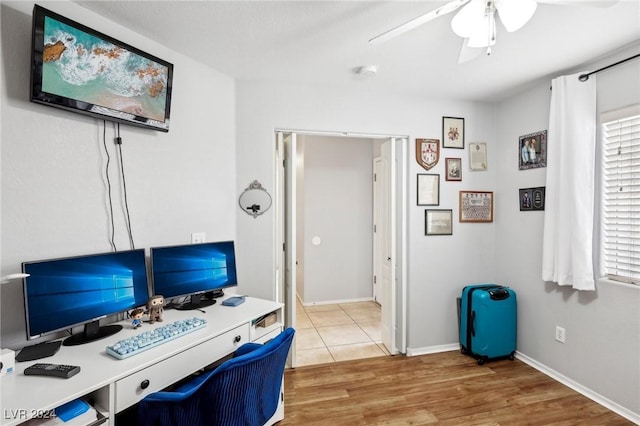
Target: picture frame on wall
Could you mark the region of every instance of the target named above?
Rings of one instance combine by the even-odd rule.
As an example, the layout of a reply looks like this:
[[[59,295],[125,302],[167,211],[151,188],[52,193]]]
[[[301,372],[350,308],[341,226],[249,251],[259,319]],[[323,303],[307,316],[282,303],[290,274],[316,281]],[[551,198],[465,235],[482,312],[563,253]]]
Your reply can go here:
[[[469,143],[469,166],[471,171],[486,171],[488,167],[487,166],[487,143]]]
[[[545,200],[545,187],[536,187],[534,188],[529,188],[519,189],[519,199],[520,211],[540,211],[544,210]]]
[[[417,205],[422,206],[439,205],[439,198],[440,174],[417,174]]]
[[[452,209],[427,209],[425,212],[425,235],[429,236],[434,235],[452,235]]]
[[[461,158],[446,158],[445,161],[446,175],[445,177],[446,181],[462,181],[462,167]]]
[[[544,130],[519,137],[518,146],[519,166],[519,170],[526,170],[536,168],[546,167],[547,157],[547,130]]]
[[[465,123],[464,118],[458,117],[442,117],[442,144],[443,148],[447,148],[464,149],[465,143]]]
[[[459,222],[473,222],[477,223],[488,222],[493,222],[494,200],[494,193],[490,191],[459,191]]]

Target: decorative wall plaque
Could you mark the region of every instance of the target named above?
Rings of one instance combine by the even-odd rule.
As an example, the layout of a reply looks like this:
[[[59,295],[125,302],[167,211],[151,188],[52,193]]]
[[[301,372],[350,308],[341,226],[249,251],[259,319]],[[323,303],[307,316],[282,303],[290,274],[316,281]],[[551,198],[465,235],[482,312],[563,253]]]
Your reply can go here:
[[[439,159],[440,151],[439,139],[428,139],[416,138],[416,160],[425,170],[429,170],[437,164]]]

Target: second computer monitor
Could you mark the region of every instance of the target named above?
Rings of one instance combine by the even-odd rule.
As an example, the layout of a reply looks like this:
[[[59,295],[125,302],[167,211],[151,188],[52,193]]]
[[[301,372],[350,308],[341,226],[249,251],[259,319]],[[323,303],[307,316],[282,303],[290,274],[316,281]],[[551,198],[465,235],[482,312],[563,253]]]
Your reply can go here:
[[[167,300],[190,295],[190,300],[186,303],[178,305],[178,309],[193,309],[214,304],[214,300],[203,298],[205,293],[237,285],[237,278],[234,241],[226,241],[151,248],[151,254],[153,289],[154,294],[163,296]]]

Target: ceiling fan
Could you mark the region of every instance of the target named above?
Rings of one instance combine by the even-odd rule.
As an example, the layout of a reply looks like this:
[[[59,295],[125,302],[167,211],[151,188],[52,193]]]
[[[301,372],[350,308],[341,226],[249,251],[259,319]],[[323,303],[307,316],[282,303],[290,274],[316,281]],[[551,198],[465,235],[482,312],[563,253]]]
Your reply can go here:
[[[486,48],[486,54],[491,55],[491,48],[496,42],[496,11],[505,29],[509,32],[513,32],[521,28],[531,19],[537,8],[537,3],[576,5],[611,6],[620,0],[587,1],[555,0],[452,0],[442,6],[370,39],[369,43],[380,43],[388,40],[444,15],[460,10],[452,19],[451,24],[453,31],[459,36],[465,39],[463,44],[458,63],[463,63],[478,56],[482,51],[473,49],[480,48]]]

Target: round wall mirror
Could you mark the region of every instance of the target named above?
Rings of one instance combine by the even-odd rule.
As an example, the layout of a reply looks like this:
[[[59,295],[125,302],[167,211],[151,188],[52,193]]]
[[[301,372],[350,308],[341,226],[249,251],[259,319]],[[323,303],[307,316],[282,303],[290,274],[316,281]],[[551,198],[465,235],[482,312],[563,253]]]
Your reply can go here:
[[[254,180],[242,193],[239,198],[239,207],[248,214],[253,216],[254,218],[266,212],[271,207],[272,199],[270,195],[257,180]]]

